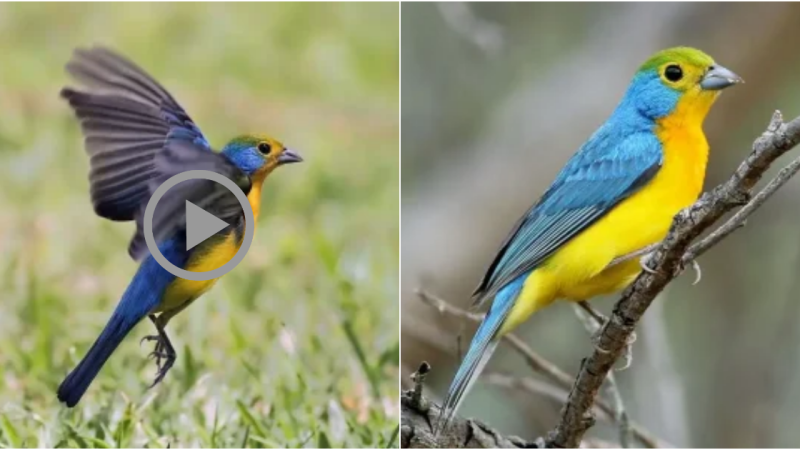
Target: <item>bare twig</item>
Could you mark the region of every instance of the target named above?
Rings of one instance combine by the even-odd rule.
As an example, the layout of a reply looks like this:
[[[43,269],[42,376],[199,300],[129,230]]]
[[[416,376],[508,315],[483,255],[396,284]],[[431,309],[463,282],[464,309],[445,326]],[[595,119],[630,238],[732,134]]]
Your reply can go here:
[[[483,375],[483,382],[487,384],[513,390],[520,390],[551,399],[556,402],[561,403],[566,401],[569,393],[567,389],[530,377],[520,377],[505,373],[497,372],[490,372]],[[628,432],[623,439],[628,439],[628,448],[630,441],[629,437],[630,429],[630,424],[621,425],[619,414],[614,415],[595,404],[593,412],[597,414],[600,419],[610,423],[617,424],[621,431],[625,430]],[[622,401],[617,392],[613,401]],[[625,410],[617,405],[617,411]],[[627,414],[624,418],[627,422]],[[627,445],[621,445],[623,448]]]
[[[631,448],[631,442],[632,432],[630,424],[630,419],[616,381],[616,378],[612,370],[607,376],[608,386],[608,390],[611,394],[615,405],[615,420],[618,424],[619,436],[619,443],[622,448]]]
[[[628,415],[613,371],[607,375],[608,391],[613,399],[614,409],[614,421],[618,424],[620,448],[630,448],[631,432],[629,415]],[[588,302],[584,301],[573,304],[573,309],[589,334],[593,337],[598,330],[604,325],[607,320],[604,315],[595,310]],[[631,342],[627,348],[628,349],[625,353],[625,368],[629,367],[632,357]]]
[[[574,377],[547,360],[534,351],[520,338],[513,333],[508,333],[502,337],[525,361],[534,371],[540,374],[560,388],[568,390],[572,387]],[[470,312],[455,306],[422,289],[418,289],[416,293],[421,300],[441,313],[479,323],[483,320],[484,315]],[[630,427],[634,436],[644,446],[648,448],[673,447],[669,444],[664,442],[636,423],[631,423]],[[615,408],[603,399],[598,399],[596,407],[610,417],[615,418]]]
[[[401,394],[402,422],[400,430],[401,448],[544,448],[546,443],[542,437],[530,442],[515,436],[505,436],[495,429],[480,421],[455,417],[448,428],[438,436],[433,435],[432,425],[438,417],[439,411],[438,406],[432,403],[428,403],[429,407],[424,410],[419,409],[413,399],[415,390],[411,389]],[[616,448],[614,444],[598,439],[585,439],[582,443],[581,448]],[[556,401],[563,402],[566,398],[568,391],[551,385],[550,388],[561,391],[552,393],[557,396]],[[609,421],[614,419],[605,412],[601,411],[602,416]],[[524,381],[541,384],[538,380],[529,379]]]
[[[571,386],[573,377],[562,370],[541,356],[530,348],[517,336],[512,333],[508,333],[504,338],[507,342],[511,344],[512,348],[520,354],[528,365],[535,371],[542,374],[551,380],[563,386]],[[423,302],[435,308],[441,313],[445,313],[457,318],[467,319],[474,322],[479,323],[483,320],[483,314],[469,312],[454,306],[443,300],[419,288],[416,293]]]
[[[480,421],[455,417],[447,429],[437,436],[433,432],[433,424],[437,419],[440,411],[437,405],[424,401],[415,398],[417,388],[401,393],[401,408],[402,420],[400,434],[402,448],[476,447],[481,448],[526,448],[543,447],[544,439],[539,439],[539,443],[532,443],[514,436],[507,437]],[[430,366],[426,364],[426,373],[430,373]]]
[[[427,362],[423,361],[420,365],[417,371],[412,374],[411,377],[414,386],[410,396],[410,400],[415,408],[420,411],[428,411],[429,406],[423,396],[423,387],[426,376],[430,371],[430,366]]]
[[[529,376],[522,377],[500,372],[488,372],[481,375],[481,382],[490,385],[501,387],[510,390],[520,390],[549,399],[560,404],[566,401],[569,391],[563,387]],[[603,419],[609,421],[613,421],[613,417],[607,414],[601,409],[596,407],[596,410],[600,412]]]
[[[800,171],[800,157],[794,160],[780,171],[777,176],[746,205],[742,208],[721,226],[704,238],[690,247],[683,256],[684,263],[694,260],[733,232],[746,225],[747,218],[765,203],[768,198]]]
[[[702,196],[696,203],[680,212],[675,218],[668,235],[648,260],[651,271],[643,271],[615,305],[611,318],[602,329],[598,346],[590,357],[584,360],[558,424],[548,437],[548,445],[559,447],[577,447],[591,424],[590,410],[607,375],[621,354],[637,324],[658,293],[681,272],[684,266],[739,227],[741,223],[794,175],[800,168],[800,158],[784,169],[757,195],[751,199],[751,191],[774,161],[800,142],[800,117],[784,125],[780,112],[775,112],[767,130],[754,143],[752,151],[728,181]],[[690,247],[692,242],[724,215],[738,207],[743,207],[736,222],[729,221],[706,238]]]

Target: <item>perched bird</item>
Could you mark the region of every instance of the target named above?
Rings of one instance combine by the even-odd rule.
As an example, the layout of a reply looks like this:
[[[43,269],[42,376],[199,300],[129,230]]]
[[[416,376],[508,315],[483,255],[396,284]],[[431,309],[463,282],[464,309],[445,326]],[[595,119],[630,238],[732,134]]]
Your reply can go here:
[[[438,432],[446,428],[467,392],[495,349],[500,338],[527,319],[530,315],[558,299],[581,301],[620,290],[630,284],[642,270],[638,257],[609,267],[611,260],[633,253],[661,240],[666,236],[674,215],[697,199],[702,190],[709,149],[702,127],[703,121],[721,90],[743,80],[701,51],[683,46],[657,52],[638,69],[622,99],[610,117],[572,157],[540,199],[520,219],[502,245],[474,294],[477,303],[493,297],[490,309],[479,327],[446,395],[437,425]]]
[[[174,175],[189,170],[211,170],[232,179],[247,196],[256,218],[258,217],[262,188],[265,178],[278,166],[303,161],[300,156],[276,140],[264,135],[246,135],[233,139],[218,153],[214,151],[200,130],[184,110],[162,86],[132,62],[106,48],[77,49],[66,67],[68,72],[87,88],[81,91],[66,86],[60,95],[69,102],[81,124],[90,161],[90,190],[94,211],[101,217],[116,221],[136,221],[136,232],[129,246],[129,255],[141,264],[105,327],[86,355],[60,385],[57,392],[58,399],[70,407],[77,404],[108,358],[133,327],[145,317],[150,317],[158,334],[144,338],[155,342],[154,356],[159,370],[152,386],[160,382],[174,363],[177,356],[164,329],[169,320],[215,284],[216,280],[192,281],[176,277],[161,267],[149,253],[143,235],[142,217],[150,196],[161,183]],[[161,253],[176,266],[194,272],[213,270],[230,260],[242,244],[245,214],[231,191],[213,181],[197,179],[183,182],[170,189],[157,205],[153,221],[153,233]],[[185,208],[186,199],[231,225],[187,251]]]

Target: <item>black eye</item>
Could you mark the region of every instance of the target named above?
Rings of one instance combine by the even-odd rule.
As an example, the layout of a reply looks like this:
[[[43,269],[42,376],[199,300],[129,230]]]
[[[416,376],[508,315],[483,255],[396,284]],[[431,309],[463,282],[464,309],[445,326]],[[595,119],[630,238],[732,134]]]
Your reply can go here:
[[[267,143],[263,142],[258,145],[258,149],[262,154],[267,155],[271,152],[271,146]]]
[[[672,82],[677,82],[683,78],[683,72],[679,65],[670,65],[666,67],[664,74],[666,79]]]

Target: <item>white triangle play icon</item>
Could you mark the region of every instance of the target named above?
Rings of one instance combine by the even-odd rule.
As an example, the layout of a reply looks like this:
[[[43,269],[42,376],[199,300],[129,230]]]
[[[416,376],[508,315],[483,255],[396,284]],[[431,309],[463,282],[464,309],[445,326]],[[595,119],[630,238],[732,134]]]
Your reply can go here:
[[[230,225],[187,200],[186,203],[186,249],[189,250],[221,230]]]

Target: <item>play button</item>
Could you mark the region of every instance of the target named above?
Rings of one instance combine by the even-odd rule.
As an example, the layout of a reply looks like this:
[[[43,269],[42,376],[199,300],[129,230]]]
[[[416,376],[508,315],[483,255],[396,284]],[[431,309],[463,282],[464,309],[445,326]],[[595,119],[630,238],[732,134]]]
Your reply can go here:
[[[186,209],[186,249],[189,250],[218,232],[229,226],[229,224],[209,213],[187,200],[185,201]]]
[[[146,244],[151,255],[161,267],[176,276],[187,280],[198,281],[206,281],[218,278],[231,270],[242,261],[253,241],[255,220],[253,210],[244,192],[233,180],[219,173],[207,170],[189,170],[173,176],[162,183],[153,193],[145,209],[143,217],[143,232]],[[170,189],[183,182],[196,179],[212,181],[222,185],[233,194],[241,207],[240,212],[243,216],[244,232],[238,251],[229,261],[215,269],[202,272],[190,271],[177,266],[168,260],[161,252],[153,232],[153,220],[157,204]],[[185,212],[186,250],[190,250],[216,233],[231,225],[187,200],[185,200]]]

